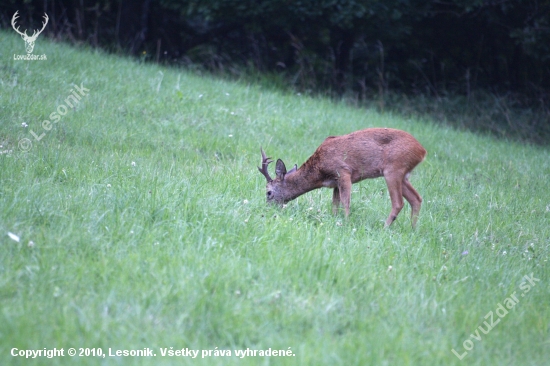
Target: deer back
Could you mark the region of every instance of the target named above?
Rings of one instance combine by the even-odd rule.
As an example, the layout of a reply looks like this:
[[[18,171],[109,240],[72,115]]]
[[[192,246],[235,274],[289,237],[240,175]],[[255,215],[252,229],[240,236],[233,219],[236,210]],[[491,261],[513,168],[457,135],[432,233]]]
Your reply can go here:
[[[318,171],[322,177],[338,179],[338,172],[345,170],[351,173],[353,183],[368,178],[374,178],[383,176],[385,171],[403,171],[408,173],[426,157],[426,151],[420,143],[411,135],[404,131],[386,128],[369,128],[341,136],[332,136],[327,138],[317,149],[314,153],[302,166],[298,171],[303,169],[307,171]]]

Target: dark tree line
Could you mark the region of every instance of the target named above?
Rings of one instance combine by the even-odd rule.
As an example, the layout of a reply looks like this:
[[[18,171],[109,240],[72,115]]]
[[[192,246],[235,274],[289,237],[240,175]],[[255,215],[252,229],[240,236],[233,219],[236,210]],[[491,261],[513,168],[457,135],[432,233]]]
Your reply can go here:
[[[28,0],[24,1],[4,0],[0,14],[2,27],[8,28],[13,14],[18,9],[21,16],[19,22],[29,28],[38,26],[45,11],[51,19],[46,31],[50,36],[144,57],[153,61],[184,63],[199,63],[211,69],[227,69],[235,65],[284,74],[299,88],[312,89],[328,88],[339,93],[354,91],[358,94],[391,90],[434,95],[447,92],[467,94],[480,88],[493,91],[511,91],[544,96],[550,87],[550,0],[156,0]]]

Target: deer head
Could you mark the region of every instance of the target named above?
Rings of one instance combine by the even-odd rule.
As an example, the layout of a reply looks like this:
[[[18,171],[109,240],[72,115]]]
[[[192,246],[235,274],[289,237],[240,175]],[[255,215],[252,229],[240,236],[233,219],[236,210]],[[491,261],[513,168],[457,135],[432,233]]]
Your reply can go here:
[[[291,170],[287,172],[284,162],[280,159],[277,160],[275,174],[276,172],[276,179],[271,178],[268,171],[268,166],[273,160],[265,155],[263,149],[261,149],[262,161],[262,167],[257,169],[263,174],[267,181],[266,192],[266,198],[268,203],[272,203],[283,204],[295,198],[296,196],[293,197],[294,192],[293,191],[285,179],[285,177],[290,175],[297,171],[297,164]]]
[[[42,32],[47,24],[49,19],[46,12],[44,16],[45,22],[41,23],[44,25],[40,31],[34,30],[33,35],[29,37],[26,33],[26,29],[24,32],[19,31],[19,25],[16,29],[16,20],[18,17],[18,12],[17,10],[12,19],[11,23],[13,28],[17,33],[21,35],[21,36],[25,42],[26,51],[28,54],[32,53],[36,39]]]

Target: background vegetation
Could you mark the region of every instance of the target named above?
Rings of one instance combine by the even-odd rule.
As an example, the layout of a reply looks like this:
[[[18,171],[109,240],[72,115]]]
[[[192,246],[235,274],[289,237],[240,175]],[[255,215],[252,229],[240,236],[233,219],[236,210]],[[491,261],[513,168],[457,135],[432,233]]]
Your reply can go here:
[[[350,106],[347,102],[280,91],[267,80],[252,85],[247,79],[235,82],[106,54],[97,50],[80,50],[44,39],[37,43],[35,53],[47,55],[48,61],[13,61],[10,54],[23,47],[20,37],[10,30],[0,32],[0,355],[1,365],[116,365],[256,365],[260,363],[280,365],[545,365],[550,357],[549,260],[550,246],[550,154],[548,149],[478,135],[421,119]],[[302,163],[329,134],[341,134],[371,126],[386,126],[408,130],[428,149],[428,157],[410,178],[425,200],[417,229],[411,231],[408,206],[389,230],[382,227],[391,206],[383,179],[354,185],[350,220],[330,215],[331,190],[310,191],[282,210],[265,206],[265,179],[257,171],[262,145],[270,156],[283,158],[287,164]],[[9,355],[13,347],[23,349],[101,347],[104,353],[111,350],[153,348],[157,358],[75,357],[29,360]],[[72,88],[81,84],[91,91],[37,142],[29,131],[40,132],[43,121],[62,104]],[[520,301],[492,330],[478,341],[471,338],[491,310],[495,316],[498,304],[514,293]],[[159,347],[232,350],[232,356],[202,359],[160,357]],[[235,349],[290,349],[296,355],[288,358],[235,358]],[[530,274],[540,280],[526,293],[519,287]],[[468,338],[474,346],[461,362],[450,349],[462,354]],[[27,137],[33,144],[26,153],[18,144]]]
[[[344,96],[353,103],[368,104],[374,100],[378,108],[398,111],[407,115],[430,115],[437,120],[459,126],[546,144],[550,137],[550,0],[445,0],[303,0],[299,1],[269,0],[137,0],[84,0],[77,2],[62,0],[7,0],[0,10],[1,24],[8,29],[13,12],[20,10],[22,28],[39,27],[44,11],[51,17],[46,31],[52,37],[134,55],[147,60],[202,67],[218,73],[241,76],[252,71],[277,75],[278,85],[302,92]]]

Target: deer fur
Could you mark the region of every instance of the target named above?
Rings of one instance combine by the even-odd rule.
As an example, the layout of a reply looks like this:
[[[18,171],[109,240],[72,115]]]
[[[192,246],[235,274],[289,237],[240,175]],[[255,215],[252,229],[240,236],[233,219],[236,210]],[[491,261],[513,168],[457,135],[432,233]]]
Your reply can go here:
[[[333,211],[336,215],[340,205],[344,206],[346,218],[350,214],[351,192],[351,184],[370,178],[385,177],[392,205],[392,209],[384,226],[390,226],[404,206],[403,197],[411,204],[411,224],[415,227],[422,202],[422,198],[409,182],[409,174],[426,156],[426,149],[411,135],[404,131],[387,128],[369,128],[341,136],[330,136],[322,143],[308,160],[298,169],[296,165],[288,172],[283,161],[279,158],[276,163],[276,178],[272,180],[267,170],[268,164],[272,162],[261,149],[262,157],[262,168],[257,167],[267,180],[266,195],[268,203],[284,204],[312,190],[324,187],[333,188]]]

